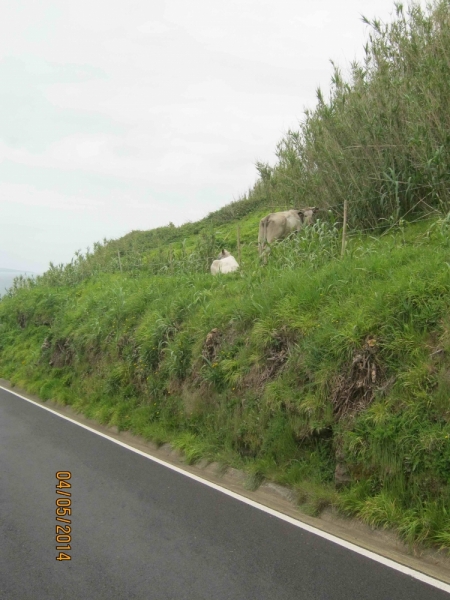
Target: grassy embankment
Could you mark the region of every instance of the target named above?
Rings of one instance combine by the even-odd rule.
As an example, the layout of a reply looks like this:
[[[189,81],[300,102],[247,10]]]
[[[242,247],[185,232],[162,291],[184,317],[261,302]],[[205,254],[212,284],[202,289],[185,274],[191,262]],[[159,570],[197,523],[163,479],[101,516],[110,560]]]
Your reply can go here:
[[[245,197],[198,223],[130,234],[121,240],[97,244],[92,253],[77,256],[71,264],[52,268],[30,286],[23,282],[0,302],[0,375],[42,396],[68,403],[99,421],[129,429],[155,441],[171,441],[192,461],[205,457],[248,469],[256,484],[265,477],[293,487],[305,509],[315,514],[330,504],[373,525],[394,528],[407,541],[450,547],[450,278],[449,219],[436,217],[411,225],[408,220],[425,219],[428,212],[449,212],[448,107],[450,76],[449,3],[440,1],[427,15],[415,8],[388,28],[376,23],[364,66],[354,65],[351,83],[344,83],[337,71],[329,103],[320,98],[316,110],[308,114],[299,132],[292,132],[279,144],[276,167],[259,164],[260,180]],[[325,209],[320,223],[273,249],[267,267],[259,267],[255,244],[259,217],[270,207],[297,204],[300,196],[302,206],[318,204]],[[212,279],[207,270],[211,257],[223,245],[236,253],[236,227],[240,223],[242,273]],[[344,259],[340,257],[337,203],[349,200],[352,232]],[[370,235],[355,231],[375,227]]]

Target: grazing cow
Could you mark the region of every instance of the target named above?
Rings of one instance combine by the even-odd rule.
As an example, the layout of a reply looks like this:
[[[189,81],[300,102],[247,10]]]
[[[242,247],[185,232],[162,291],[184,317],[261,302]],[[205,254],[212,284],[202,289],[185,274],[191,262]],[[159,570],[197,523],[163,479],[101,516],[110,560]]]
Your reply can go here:
[[[272,213],[261,219],[259,227],[258,244],[259,252],[262,253],[266,244],[271,244],[273,241],[283,239],[290,235],[291,233],[299,231],[304,225],[311,225],[314,220],[314,216],[318,209],[316,206],[303,209],[293,209],[276,213]]]
[[[303,224],[306,225],[311,225],[313,224],[315,220],[315,216],[319,209],[318,207],[307,207],[309,208],[302,209],[303,215]]]
[[[222,250],[218,257],[218,259],[213,261],[211,265],[211,274],[216,276],[219,272],[224,274],[233,272],[239,269],[239,264],[231,254],[226,250]]]

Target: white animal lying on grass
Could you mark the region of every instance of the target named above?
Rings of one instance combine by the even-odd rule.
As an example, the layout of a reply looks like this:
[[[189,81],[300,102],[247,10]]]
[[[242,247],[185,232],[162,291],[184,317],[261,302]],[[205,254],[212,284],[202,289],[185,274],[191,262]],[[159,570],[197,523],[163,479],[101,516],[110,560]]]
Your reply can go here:
[[[226,250],[222,250],[218,257],[218,259],[213,261],[211,265],[211,274],[216,276],[219,272],[224,274],[233,272],[239,269],[239,264],[231,254]]]

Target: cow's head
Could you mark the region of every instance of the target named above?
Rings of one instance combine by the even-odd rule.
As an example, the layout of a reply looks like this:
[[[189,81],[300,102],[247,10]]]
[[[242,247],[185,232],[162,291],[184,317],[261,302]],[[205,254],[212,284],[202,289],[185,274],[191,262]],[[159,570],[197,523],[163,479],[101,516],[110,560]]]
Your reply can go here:
[[[302,220],[304,224],[310,225],[313,223],[315,214],[319,211],[319,207],[311,207],[301,210],[302,214]]]

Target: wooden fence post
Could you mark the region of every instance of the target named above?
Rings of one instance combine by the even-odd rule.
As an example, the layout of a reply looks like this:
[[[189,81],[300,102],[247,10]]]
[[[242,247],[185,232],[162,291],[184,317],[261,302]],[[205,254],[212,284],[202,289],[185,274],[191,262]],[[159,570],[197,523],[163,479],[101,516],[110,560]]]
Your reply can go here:
[[[238,258],[238,262],[241,267],[241,254],[240,235],[240,227],[238,224],[237,231],[237,240]]]
[[[346,243],[347,218],[348,204],[348,202],[346,198],[344,201],[344,210],[343,221],[342,240],[341,257],[343,257],[345,253]]]
[[[120,256],[120,252],[118,249],[117,254],[118,252],[118,258],[120,271],[122,274],[122,268]]]

